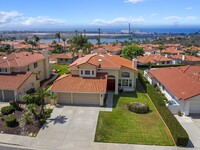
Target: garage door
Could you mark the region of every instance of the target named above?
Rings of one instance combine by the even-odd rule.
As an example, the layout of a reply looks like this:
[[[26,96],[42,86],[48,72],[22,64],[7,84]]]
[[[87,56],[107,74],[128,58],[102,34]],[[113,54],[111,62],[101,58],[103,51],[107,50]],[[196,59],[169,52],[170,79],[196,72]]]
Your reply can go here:
[[[190,104],[190,111],[189,109],[190,113],[200,113],[200,100],[198,101],[191,101]]]
[[[4,94],[5,100],[3,101],[9,102],[7,101],[15,100],[14,93],[14,91],[8,90],[4,90]]]
[[[74,94],[74,104],[77,105],[98,105],[98,106],[100,105],[100,101],[99,94]]]
[[[57,103],[60,104],[71,104],[71,94],[69,93],[58,93],[58,99]]]

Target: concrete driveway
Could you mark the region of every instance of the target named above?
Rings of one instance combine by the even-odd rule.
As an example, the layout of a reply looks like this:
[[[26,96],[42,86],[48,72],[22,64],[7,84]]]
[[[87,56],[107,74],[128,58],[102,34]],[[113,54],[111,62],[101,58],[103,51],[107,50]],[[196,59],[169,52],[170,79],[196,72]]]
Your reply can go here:
[[[40,131],[35,139],[32,144],[35,147],[44,147],[52,149],[60,149],[66,146],[70,143],[73,143],[74,141],[78,142],[91,143],[94,141],[94,137],[96,129],[97,122],[99,111],[99,107],[88,107],[68,106],[61,106],[58,108],[54,108],[53,112],[50,119],[48,121]]]

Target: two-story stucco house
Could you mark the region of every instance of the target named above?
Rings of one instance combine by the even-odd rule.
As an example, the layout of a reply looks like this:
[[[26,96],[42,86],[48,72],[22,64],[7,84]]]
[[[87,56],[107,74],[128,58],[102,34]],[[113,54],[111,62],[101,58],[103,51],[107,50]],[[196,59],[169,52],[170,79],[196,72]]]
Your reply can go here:
[[[48,55],[47,51],[42,51],[40,52],[20,52],[11,54],[5,57],[0,57],[0,101],[7,101],[20,99],[27,91],[33,88],[33,89],[37,89],[40,85],[40,81],[47,79],[50,77],[50,68]]]
[[[91,54],[85,56],[78,59],[69,66],[71,73],[70,75],[64,75],[57,79],[51,87],[51,91],[57,94],[57,102],[61,104],[68,104],[83,105],[81,104],[90,105],[98,105],[102,106],[104,103],[104,99],[107,91],[112,91],[117,95],[120,88],[125,91],[134,91],[136,86],[137,66],[137,61],[135,60],[131,61],[121,57],[117,55],[106,54],[102,55],[102,54],[95,53]]]

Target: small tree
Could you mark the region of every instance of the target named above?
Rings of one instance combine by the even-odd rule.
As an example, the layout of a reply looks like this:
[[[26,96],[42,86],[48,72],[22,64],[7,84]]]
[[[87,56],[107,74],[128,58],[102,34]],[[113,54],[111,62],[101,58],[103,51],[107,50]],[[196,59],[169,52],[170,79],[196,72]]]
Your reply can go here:
[[[59,32],[55,34],[55,38],[58,38],[59,44],[60,42],[61,36],[60,32]]]
[[[143,56],[144,55],[144,51],[143,48],[139,47],[136,45],[129,45],[125,47],[122,51],[122,52],[121,56],[125,58],[130,59],[130,60],[139,56]]]

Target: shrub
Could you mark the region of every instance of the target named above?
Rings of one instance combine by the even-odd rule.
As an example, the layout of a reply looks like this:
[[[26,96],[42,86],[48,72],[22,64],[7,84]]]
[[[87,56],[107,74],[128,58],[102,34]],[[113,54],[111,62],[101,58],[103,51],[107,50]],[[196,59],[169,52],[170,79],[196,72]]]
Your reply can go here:
[[[149,112],[149,108],[148,104],[136,103],[128,103],[128,109],[133,112],[138,113],[144,114]]]
[[[23,121],[27,124],[31,124],[33,121],[33,117],[31,113],[26,113],[23,118]]]
[[[50,118],[51,114],[53,110],[54,109],[47,108],[49,109],[45,109],[44,112],[44,117],[45,119]]]
[[[13,127],[17,126],[17,122],[16,117],[12,115],[12,116],[7,117],[5,120],[6,125],[9,127]]]
[[[36,95],[31,95],[30,99],[28,99],[26,103],[27,103],[27,105],[31,104],[35,104],[39,106],[41,105],[41,101],[39,97]]]
[[[16,110],[21,110],[21,108],[19,106],[19,102],[14,100],[9,102],[10,106],[11,106]]]
[[[139,72],[138,77],[138,78],[142,84],[142,85],[145,84],[144,86],[146,89],[146,90],[154,105],[157,109],[162,118],[170,131],[174,140],[175,141],[177,146],[187,146],[189,139],[189,137],[186,131],[185,130],[177,120],[171,112],[166,106],[161,94],[155,90],[155,88],[147,82],[145,81],[147,81]]]
[[[6,106],[1,108],[1,113],[4,115],[12,114],[15,110],[14,109],[12,106]]]

